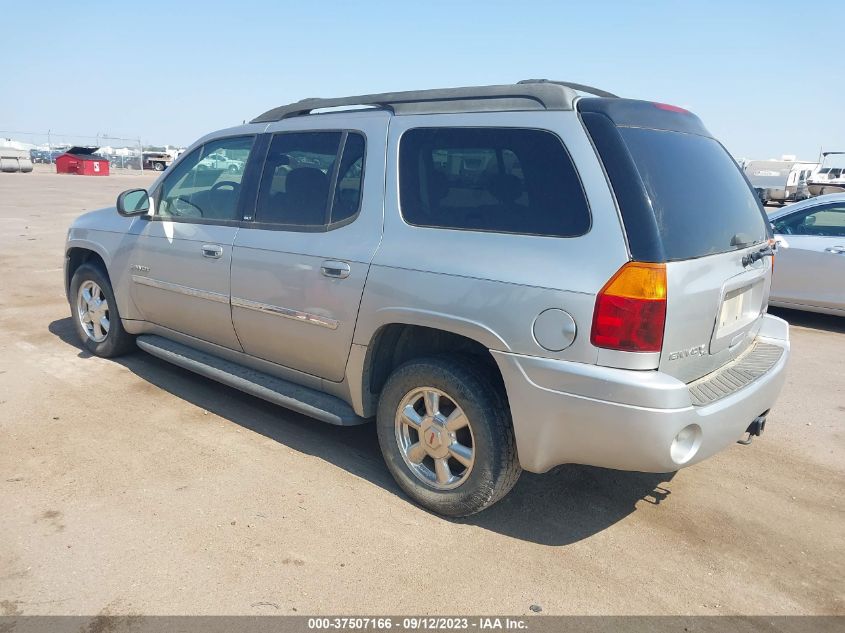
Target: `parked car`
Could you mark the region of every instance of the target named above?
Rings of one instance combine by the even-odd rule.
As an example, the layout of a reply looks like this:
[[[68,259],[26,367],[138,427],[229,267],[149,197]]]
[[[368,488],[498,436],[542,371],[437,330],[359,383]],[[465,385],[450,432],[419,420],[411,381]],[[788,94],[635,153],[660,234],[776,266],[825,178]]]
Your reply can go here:
[[[202,169],[224,170],[233,173],[242,173],[245,164],[244,161],[228,158],[223,152],[215,152],[206,156],[199,162],[198,167]]]
[[[31,163],[51,164],[55,162],[55,158],[66,152],[66,150],[38,150],[34,149],[30,151]]]
[[[770,305],[845,316],[845,193],[820,196],[779,209],[769,216],[777,239],[782,243],[778,253],[776,271],[773,277]]]
[[[695,115],[674,106],[618,98],[604,91],[560,82],[532,81],[511,85],[382,94],[340,99],[311,99],[273,109],[245,125],[207,135],[192,146],[148,189],[123,192],[114,207],[82,215],[70,228],[66,246],[66,287],[76,329],[85,347],[97,356],[114,357],[135,347],[228,385],[332,424],[347,425],[374,421],[387,467],[405,492],[427,509],[458,517],[481,511],[510,491],[522,469],[540,473],[567,462],[638,471],[667,472],[697,463],[747,435],[759,435],[782,386],[789,348],[787,323],[765,312],[771,278],[771,233],[765,214],[738,166]],[[216,154],[245,157],[242,180],[202,168]]]
[[[109,157],[111,165],[114,167],[125,169],[140,169],[140,161],[138,157],[133,155],[128,156],[124,155],[114,154]]]

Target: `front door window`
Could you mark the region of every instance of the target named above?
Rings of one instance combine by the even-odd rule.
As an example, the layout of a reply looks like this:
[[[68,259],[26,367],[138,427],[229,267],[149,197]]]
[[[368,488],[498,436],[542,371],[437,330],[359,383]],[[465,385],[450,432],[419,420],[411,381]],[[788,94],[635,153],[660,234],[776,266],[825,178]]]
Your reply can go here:
[[[227,221],[240,220],[238,203],[244,169],[254,141],[254,136],[219,139],[208,143],[194,150],[174,167],[163,183],[158,210],[159,216],[175,219],[193,219]]]

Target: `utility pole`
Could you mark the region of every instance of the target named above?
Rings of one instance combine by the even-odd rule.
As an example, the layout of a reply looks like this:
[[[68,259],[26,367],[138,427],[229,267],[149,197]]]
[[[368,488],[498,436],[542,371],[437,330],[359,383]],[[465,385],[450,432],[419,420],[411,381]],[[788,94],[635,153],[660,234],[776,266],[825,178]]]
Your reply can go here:
[[[140,138],[138,138],[139,149],[140,169],[143,174],[144,167],[143,148],[142,142]]]

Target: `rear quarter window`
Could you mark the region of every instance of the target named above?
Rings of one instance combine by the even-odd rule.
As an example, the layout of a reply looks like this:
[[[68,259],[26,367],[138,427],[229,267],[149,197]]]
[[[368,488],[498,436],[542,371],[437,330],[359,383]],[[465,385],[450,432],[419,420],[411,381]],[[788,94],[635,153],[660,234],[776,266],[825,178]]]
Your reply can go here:
[[[440,128],[412,128],[402,136],[399,155],[400,203],[403,218],[412,225],[441,228],[561,237],[573,237],[585,234],[590,229],[590,213],[580,180],[565,147],[556,135],[542,130],[508,128]]]

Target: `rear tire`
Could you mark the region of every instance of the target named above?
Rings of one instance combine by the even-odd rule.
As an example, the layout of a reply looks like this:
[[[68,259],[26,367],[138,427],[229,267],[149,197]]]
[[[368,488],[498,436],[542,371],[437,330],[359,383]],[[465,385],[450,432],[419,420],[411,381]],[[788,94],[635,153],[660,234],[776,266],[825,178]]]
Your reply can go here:
[[[387,466],[399,486],[416,502],[435,513],[452,517],[463,517],[482,511],[506,495],[516,483],[521,473],[508,404],[502,391],[488,371],[468,358],[431,357],[411,360],[397,368],[389,377],[381,393],[377,415],[377,428],[380,446]]]
[[[133,350],[135,346],[135,338],[123,328],[113,291],[107,275],[97,266],[87,263],[80,266],[72,277],[69,294],[74,325],[83,346],[94,355],[107,358],[119,356]]]

